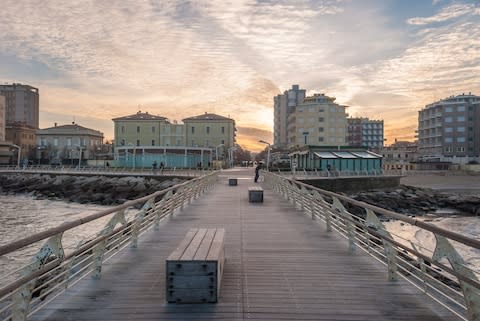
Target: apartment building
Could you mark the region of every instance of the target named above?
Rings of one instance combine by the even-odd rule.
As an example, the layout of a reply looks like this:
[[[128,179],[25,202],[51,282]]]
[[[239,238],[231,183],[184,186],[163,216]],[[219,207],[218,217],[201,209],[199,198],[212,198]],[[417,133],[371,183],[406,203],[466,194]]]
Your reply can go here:
[[[6,105],[6,101],[5,96],[0,95],[0,142],[4,142],[5,140],[5,130],[6,122],[5,115]]]
[[[114,123],[114,128],[115,146],[185,146],[185,138],[184,125],[174,122],[172,123],[165,117],[150,114],[147,112],[143,113],[140,111],[135,114],[112,119]]]
[[[461,164],[480,160],[480,96],[473,95],[470,93],[449,97],[425,106],[419,113],[418,122],[418,142],[419,160],[428,161],[436,161],[457,163]]]
[[[288,143],[288,116],[295,111],[295,107],[303,102],[306,94],[305,90],[299,88],[299,85],[292,85],[292,88],[286,91],[282,94],[278,95],[274,97],[274,146],[277,148],[283,148],[287,147]]]
[[[306,97],[302,103],[296,106],[294,110],[288,115],[288,147],[292,147],[309,145],[318,146],[346,146],[346,128],[347,122],[346,107],[335,103],[335,97],[330,97],[323,94],[315,94],[312,96]]]
[[[6,113],[5,111],[6,124],[21,123],[27,126],[35,129],[39,129],[39,90],[34,87],[17,83],[0,85],[0,95],[4,96],[6,101]]]
[[[416,168],[414,163],[418,157],[418,142],[399,141],[395,140],[395,143],[388,146],[383,147],[380,151],[383,158],[383,169],[388,170],[412,170]]]
[[[84,127],[72,122],[72,124],[60,125],[55,124],[53,127],[36,130],[36,146],[37,144],[36,158],[45,163],[50,162],[70,164],[75,159],[79,159],[79,161],[91,159],[95,159],[95,155],[100,152],[104,136],[100,131]]]
[[[363,117],[359,117],[355,118],[347,118],[347,144],[351,146],[361,146],[366,147],[370,149],[377,149],[383,147],[384,143],[384,120],[371,120],[367,118]]]
[[[225,150],[233,147],[236,141],[236,132],[235,121],[231,118],[205,112],[204,114],[183,119],[185,126],[185,137],[186,145],[194,147],[215,148],[221,145]]]

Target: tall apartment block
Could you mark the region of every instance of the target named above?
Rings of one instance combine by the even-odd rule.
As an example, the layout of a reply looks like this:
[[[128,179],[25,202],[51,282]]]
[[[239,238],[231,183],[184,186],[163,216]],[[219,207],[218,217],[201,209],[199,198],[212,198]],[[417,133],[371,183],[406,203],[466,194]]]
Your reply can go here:
[[[314,94],[313,96],[305,97],[303,103],[297,105],[294,109],[288,116],[288,121],[287,126],[288,134],[287,138],[289,147],[310,145],[319,146],[346,146],[346,107],[335,103],[336,98],[327,96],[323,94]]]
[[[305,97],[306,93],[305,89],[300,89],[298,85],[292,85],[292,88],[284,92],[284,94],[281,94],[274,97],[274,145],[277,147],[286,147],[288,144],[288,116],[295,111],[295,107],[301,103],[302,103]]]
[[[347,118],[347,141],[348,145],[353,146],[361,146],[371,148],[379,148],[383,147],[384,141],[384,120],[371,120],[367,118],[361,117],[359,118]]]
[[[470,93],[450,97],[425,106],[425,108],[419,111],[418,124],[418,145],[419,159],[427,161],[449,161],[455,163],[466,163],[472,160],[480,161],[480,96],[473,95]]]
[[[0,95],[5,96],[6,102],[6,124],[10,124],[19,123],[23,125],[37,129],[39,128],[39,90],[31,86],[15,83],[12,84],[0,85]]]

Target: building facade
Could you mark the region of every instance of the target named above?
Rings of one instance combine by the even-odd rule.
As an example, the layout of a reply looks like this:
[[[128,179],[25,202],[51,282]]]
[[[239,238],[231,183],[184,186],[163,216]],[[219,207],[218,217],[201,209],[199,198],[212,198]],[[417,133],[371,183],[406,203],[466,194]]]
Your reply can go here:
[[[295,111],[295,107],[303,102],[307,92],[303,89],[299,89],[299,85],[292,85],[292,88],[284,92],[284,94],[281,94],[274,97],[274,147],[278,148],[282,148],[287,147],[288,143],[288,115]]]
[[[361,117],[356,118],[347,118],[347,144],[351,146],[361,146],[366,147],[370,149],[375,149],[382,148],[384,144],[384,120],[371,120],[367,118]]]
[[[420,161],[432,161],[457,163],[461,164],[480,160],[480,97],[470,93],[450,97],[425,106],[425,108],[419,111],[418,124],[418,149]]]
[[[139,111],[135,114],[127,116],[112,119],[114,123],[114,128],[115,146],[185,146],[185,129],[183,124],[172,123],[165,117],[150,114],[147,112],[143,113]]]
[[[4,96],[6,100],[6,124],[21,123],[32,128],[37,129],[39,128],[39,91],[37,88],[27,85],[12,83],[14,84],[0,85],[0,95]]]
[[[399,141],[395,141],[395,143],[388,146],[383,147],[380,151],[383,158],[383,169],[388,170],[398,170],[405,171],[412,170],[416,169],[415,164],[418,157],[418,142]]]
[[[214,148],[220,147],[224,150],[234,147],[236,140],[236,132],[235,121],[230,118],[210,113],[204,113],[204,114],[183,119],[185,127],[185,141],[187,146],[195,147]]]
[[[319,146],[346,146],[346,107],[335,103],[335,98],[327,96],[323,94],[316,94],[307,98],[291,112],[288,117],[288,145],[290,148],[298,146],[310,145]]]
[[[12,145],[18,146],[14,154],[18,153],[18,147],[20,147],[20,159],[31,159],[35,158],[35,152],[36,142],[35,138],[36,128],[28,126],[23,123],[18,122],[16,123],[7,123],[5,133],[6,141]]]
[[[62,125],[58,126],[56,123],[54,127],[36,130],[37,159],[42,163],[69,164],[77,164],[75,160],[80,163],[84,160],[95,159],[96,154],[101,152],[104,136],[102,132],[81,126],[73,122],[72,124]]]

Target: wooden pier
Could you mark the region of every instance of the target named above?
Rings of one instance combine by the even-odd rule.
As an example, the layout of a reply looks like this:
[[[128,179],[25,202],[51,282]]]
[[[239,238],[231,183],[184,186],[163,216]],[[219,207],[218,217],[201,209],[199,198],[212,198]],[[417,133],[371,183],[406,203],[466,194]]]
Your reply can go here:
[[[322,222],[312,219],[264,186],[264,203],[249,203],[248,187],[262,185],[253,183],[254,169],[227,171],[219,176],[219,183],[205,195],[163,221],[159,230],[152,229],[139,239],[137,248],[128,248],[103,264],[101,280],[87,278],[81,281],[31,317],[32,320],[90,320],[281,320],[420,320],[424,321],[443,320],[462,320],[401,278],[397,282],[388,281],[386,267],[361,251],[350,253],[347,240],[335,233],[327,233]],[[225,264],[218,303],[200,304],[174,304],[165,302],[165,260],[181,241],[190,228],[225,228]],[[238,178],[238,186],[228,189],[228,178]]]

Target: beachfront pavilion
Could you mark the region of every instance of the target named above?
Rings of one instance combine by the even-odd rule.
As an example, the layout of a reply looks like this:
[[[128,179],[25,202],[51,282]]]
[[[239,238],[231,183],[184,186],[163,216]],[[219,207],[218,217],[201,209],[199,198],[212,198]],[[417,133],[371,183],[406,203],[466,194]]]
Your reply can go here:
[[[156,162],[159,167],[162,162],[165,168],[195,168],[200,167],[205,168],[209,166],[212,162],[213,149],[209,148],[180,146],[119,146],[115,147],[114,162],[113,166],[135,168],[151,168],[153,163]]]
[[[381,171],[382,167],[382,156],[365,149],[358,148],[354,148],[347,146],[324,147],[316,146],[305,146],[300,149],[289,152],[292,165],[296,165],[296,170],[307,170],[332,171],[366,173],[377,173]]]

